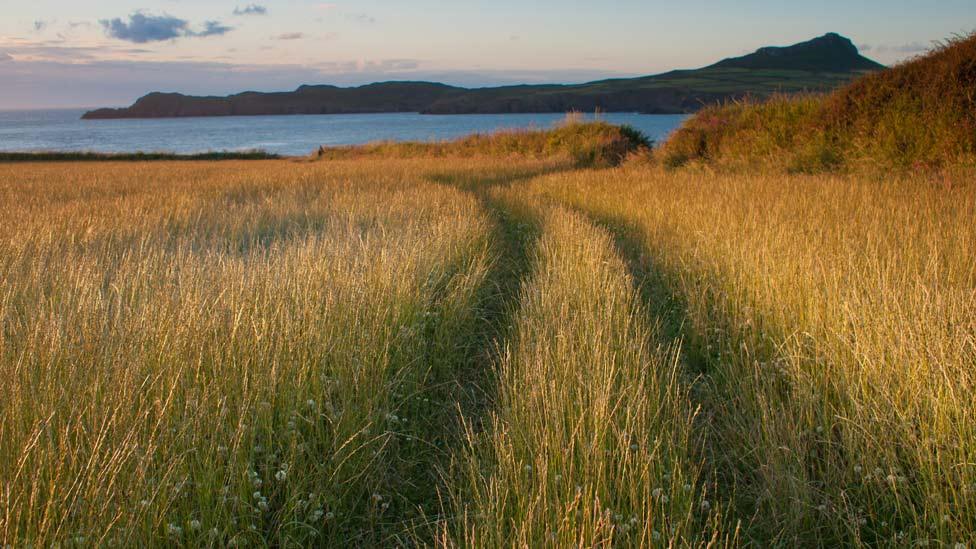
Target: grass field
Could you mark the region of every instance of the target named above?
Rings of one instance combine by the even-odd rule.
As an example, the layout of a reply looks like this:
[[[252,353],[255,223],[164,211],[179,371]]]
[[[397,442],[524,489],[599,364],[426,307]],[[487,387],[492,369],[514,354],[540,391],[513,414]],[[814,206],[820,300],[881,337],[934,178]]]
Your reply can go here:
[[[488,157],[300,161],[0,164],[0,539],[5,546],[456,545],[470,546],[937,545],[973,544],[976,533],[976,369],[976,189],[966,177],[949,186],[919,177],[716,175],[697,170],[674,172],[636,161],[617,168],[582,169],[573,157],[544,159]]]
[[[599,123],[483,136],[436,144],[383,144],[321,151],[302,159],[9,162],[0,165],[0,547],[388,547],[971,547],[976,545],[976,183],[969,110],[976,37],[952,42],[929,57],[857,82],[833,95],[705,109],[655,152],[639,133]],[[805,163],[798,126],[821,129],[811,146],[853,144],[837,161]],[[933,79],[956,94],[936,105],[910,100]],[[898,90],[890,101],[869,100],[878,89]],[[826,116],[839,103],[853,114],[841,120]],[[896,126],[897,140],[878,140]]]

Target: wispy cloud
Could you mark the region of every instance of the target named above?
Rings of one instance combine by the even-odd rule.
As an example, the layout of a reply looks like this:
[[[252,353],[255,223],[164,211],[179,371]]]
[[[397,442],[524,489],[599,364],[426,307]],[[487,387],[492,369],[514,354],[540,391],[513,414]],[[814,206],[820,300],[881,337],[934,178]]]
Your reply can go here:
[[[33,28],[35,32],[41,32],[45,30],[48,26],[48,22],[44,20],[35,20],[33,24]]]
[[[170,40],[182,37],[204,37],[222,35],[234,29],[217,21],[206,21],[202,30],[196,31],[191,28],[189,21],[168,15],[149,15],[141,12],[137,12],[130,15],[127,22],[119,18],[99,21],[105,33],[110,37],[135,43],[144,43]]]
[[[274,39],[279,40],[287,41],[294,40],[299,40],[304,38],[306,34],[299,32],[294,32],[290,33],[286,33],[280,34],[274,37]]]
[[[28,41],[7,41],[1,45],[3,49],[0,53],[0,62],[7,56],[8,61],[14,60],[11,55],[16,55],[18,60],[26,63],[45,62],[54,62],[70,64],[85,64],[104,60],[123,59],[137,59],[143,54],[148,54],[153,52],[147,49],[127,47],[118,47],[110,45],[90,46],[81,46],[65,45],[64,41],[56,40]]]
[[[931,46],[918,42],[910,42],[912,43],[899,44],[895,45],[885,44],[876,45],[866,44],[859,46],[860,50],[864,52],[872,52],[878,54],[912,54],[925,52],[932,48]]]
[[[204,30],[197,32],[190,31],[185,35],[196,37],[203,37],[223,35],[233,30],[233,28],[225,25],[217,21],[206,21],[204,24]]]
[[[248,4],[248,5],[241,7],[234,8],[233,15],[237,16],[256,15],[267,15],[268,11],[266,7],[262,5],[252,4]]]
[[[361,13],[354,14],[347,14],[346,18],[354,22],[366,25],[371,25],[377,22],[376,18],[367,14]]]

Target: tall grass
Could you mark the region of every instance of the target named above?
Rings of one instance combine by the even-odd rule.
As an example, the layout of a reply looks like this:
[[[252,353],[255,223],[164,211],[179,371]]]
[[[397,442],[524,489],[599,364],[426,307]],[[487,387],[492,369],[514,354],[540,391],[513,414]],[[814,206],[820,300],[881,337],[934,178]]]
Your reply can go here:
[[[30,546],[924,546],[964,547],[976,541],[976,224],[976,190],[969,171],[956,162],[938,185],[927,174],[806,176],[769,173],[770,163],[745,154],[749,173],[719,174],[709,169],[670,171],[643,162],[597,170],[605,156],[573,157],[573,147],[511,155],[479,146],[426,146],[410,158],[382,159],[383,148],[348,149],[349,161],[36,163],[0,165],[0,458],[0,545]],[[741,115],[766,128],[751,143],[797,151],[791,128],[823,105],[813,99],[768,104],[782,115],[766,120],[745,109]]]
[[[694,413],[687,398],[687,382],[679,377],[675,342],[661,338],[640,307],[633,283],[608,234],[577,215],[546,205],[518,191],[507,191],[498,198],[525,218],[535,217],[542,235],[532,253],[534,271],[520,291],[519,305],[507,341],[499,348],[497,401],[492,418],[484,432],[470,431],[468,452],[461,468],[454,501],[460,520],[449,543],[483,547],[595,546],[609,544],[640,546],[675,544],[697,545],[718,539],[717,512],[703,486],[690,432]]]
[[[710,462],[750,540],[761,545],[907,545],[972,543],[976,525],[976,446],[974,380],[976,361],[976,243],[976,189],[971,185],[946,189],[912,179],[878,182],[855,178],[708,175],[704,173],[629,169],[548,177],[533,183],[530,188],[587,213],[629,242],[641,266],[652,310],[685,337],[686,361],[702,371],[705,390],[694,393],[704,410],[712,455]]]
[[[431,470],[452,406],[437,397],[461,360],[488,263],[487,220],[473,198],[384,164],[331,166],[285,163],[222,165],[38,165],[30,170],[0,167],[0,319],[0,519],[0,540],[12,545],[223,545],[386,544],[421,520],[435,475]]]

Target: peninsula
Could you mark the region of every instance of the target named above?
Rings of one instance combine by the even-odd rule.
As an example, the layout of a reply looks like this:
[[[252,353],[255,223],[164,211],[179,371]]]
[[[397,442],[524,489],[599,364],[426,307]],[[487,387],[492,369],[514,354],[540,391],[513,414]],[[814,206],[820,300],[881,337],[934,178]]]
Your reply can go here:
[[[326,85],[304,85],[291,92],[247,92],[223,97],[211,96],[205,97],[155,92],[138,99],[131,107],[117,109],[103,108],[84,113],[83,119],[154,118],[217,116],[414,112],[442,114],[544,113],[576,111],[635,112],[654,114],[694,113],[703,106],[748,96],[765,97],[775,93],[815,92],[835,89],[859,75],[885,68],[880,64],[863,56],[851,40],[835,33],[829,33],[812,40],[785,47],[764,47],[749,55],[727,59],[701,69],[676,71],[645,77],[605,80],[573,85],[525,85],[469,89],[439,83],[406,81],[384,82],[349,88]]]

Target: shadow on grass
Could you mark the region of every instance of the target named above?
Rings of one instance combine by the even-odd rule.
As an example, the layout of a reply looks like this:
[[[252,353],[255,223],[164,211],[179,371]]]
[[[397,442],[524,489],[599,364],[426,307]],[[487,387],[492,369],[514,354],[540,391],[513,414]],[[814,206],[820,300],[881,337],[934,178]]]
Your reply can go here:
[[[751,517],[756,513],[754,507],[736,497],[736,476],[729,464],[729,459],[715,435],[714,427],[716,414],[722,413],[718,402],[726,400],[729,396],[721,384],[713,379],[716,358],[709,352],[708,339],[694,328],[685,298],[669,279],[668,272],[657,266],[657,262],[645,244],[649,238],[648,232],[637,223],[624,217],[590,211],[578,206],[569,206],[595,224],[609,231],[614,239],[615,247],[627,264],[645,310],[652,324],[660,327],[659,339],[665,345],[680,341],[680,357],[695,405],[700,409],[694,425],[697,436],[696,448],[702,462],[710,464],[702,470],[710,473],[711,488],[730,511],[728,518]]]
[[[541,234],[539,223],[529,210],[522,211],[496,198],[493,191],[544,175],[574,169],[570,166],[550,165],[542,166],[518,166],[493,170],[457,170],[428,174],[427,179],[432,183],[456,188],[475,197],[492,220],[492,262],[477,301],[479,305],[470,322],[451,342],[464,348],[454,354],[465,358],[438,371],[450,374],[431,380],[436,398],[451,405],[441,407],[442,413],[432,421],[430,446],[434,451],[410,473],[409,481],[416,485],[415,503],[420,509],[420,518],[403,522],[407,537],[420,545],[432,545],[449,525],[453,476],[452,467],[467,444],[466,426],[478,432],[483,430],[496,400],[497,378],[495,369],[498,355],[509,335],[513,317],[518,312],[520,288],[532,271],[531,251]]]

